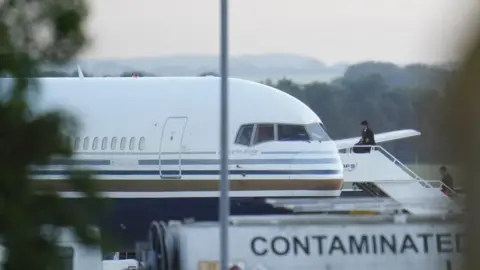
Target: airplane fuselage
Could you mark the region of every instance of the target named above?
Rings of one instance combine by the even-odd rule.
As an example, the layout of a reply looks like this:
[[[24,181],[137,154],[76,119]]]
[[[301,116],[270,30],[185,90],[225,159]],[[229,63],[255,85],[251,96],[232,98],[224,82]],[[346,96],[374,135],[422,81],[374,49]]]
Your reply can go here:
[[[109,197],[114,197],[115,204],[113,214],[104,217],[109,229],[128,228],[128,235],[133,235],[136,226],[147,229],[150,221],[176,219],[191,217],[205,220],[216,219],[218,208],[220,170],[219,79],[206,77],[187,78],[84,78],[40,79],[42,95],[37,104],[38,111],[60,108],[74,115],[80,122],[80,132],[72,135],[71,140],[75,155],[70,159],[55,158],[50,165],[32,170],[38,190],[52,189],[64,192],[73,191],[64,179],[68,168],[88,169],[96,176],[98,189],[110,193]],[[306,105],[290,95],[265,85],[232,78],[229,83],[229,176],[231,192],[241,203],[232,205],[232,213],[263,214],[279,211],[254,198],[288,197],[292,196],[333,197],[340,196],[343,182],[343,166],[335,143],[327,134],[319,117]]]
[[[71,138],[75,155],[73,160],[55,159],[50,166],[35,169],[34,174],[38,179],[48,179],[48,185],[54,185],[57,190],[68,191],[64,181],[65,169],[71,166],[92,170],[99,180],[98,184],[103,191],[218,191],[219,169],[219,137],[220,133],[218,100],[219,96],[219,78],[195,78],[145,78],[43,79],[44,90],[39,108],[63,108],[74,114],[81,122],[81,132]],[[335,143],[328,137],[318,116],[303,103],[286,93],[264,85],[233,78],[230,82],[229,163],[231,189],[241,191],[284,190],[317,190],[319,196],[339,196],[343,180],[343,167]]]

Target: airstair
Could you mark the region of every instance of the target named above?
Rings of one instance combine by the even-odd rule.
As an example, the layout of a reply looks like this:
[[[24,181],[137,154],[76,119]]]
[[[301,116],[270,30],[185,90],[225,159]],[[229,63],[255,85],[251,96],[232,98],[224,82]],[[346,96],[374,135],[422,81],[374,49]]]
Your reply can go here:
[[[344,179],[345,185],[362,190],[370,196],[366,198],[355,198],[313,199],[302,198],[294,199],[267,199],[267,203],[276,207],[288,209],[295,213],[372,213],[394,213],[405,212],[417,215],[433,215],[453,213],[462,213],[461,198],[454,190],[447,188],[450,193],[450,197],[441,191],[442,183],[438,180],[425,180],[420,177],[381,146],[374,146],[369,153],[355,154],[352,147],[339,152],[344,166]]]
[[[413,214],[428,214],[439,213],[438,211],[458,212],[462,210],[458,199],[459,195],[454,190],[447,188],[450,194],[450,197],[441,191],[442,183],[438,180],[427,180],[423,179],[396,158],[381,146],[374,146],[370,153],[365,153],[359,154],[352,152],[353,148],[347,149],[340,153],[341,158],[344,165],[344,181],[352,184],[368,192],[373,197],[383,197],[382,194],[386,194],[388,197],[405,206],[405,210]]]

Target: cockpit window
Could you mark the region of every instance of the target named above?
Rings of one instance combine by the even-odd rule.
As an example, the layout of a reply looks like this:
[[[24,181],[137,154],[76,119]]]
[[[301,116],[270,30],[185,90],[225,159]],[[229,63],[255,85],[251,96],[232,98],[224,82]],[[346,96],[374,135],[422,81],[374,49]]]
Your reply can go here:
[[[272,124],[257,124],[256,132],[255,137],[254,144],[256,144],[264,142],[276,140],[275,139],[274,125]]]
[[[284,124],[266,124],[268,123],[256,124],[245,124],[240,127],[235,140],[235,144],[249,146],[265,142],[278,140],[279,141],[326,141],[331,140],[325,130],[324,126],[320,123],[313,123],[306,125]]]
[[[251,141],[253,130],[254,125],[252,124],[248,124],[240,127],[240,128],[235,141],[236,144],[240,144],[242,145],[249,146]]]
[[[309,135],[312,140],[323,141],[327,141],[331,140],[327,133],[326,132],[323,125],[320,123],[313,123],[307,125],[306,128]]]
[[[119,259],[121,260],[128,259],[136,259],[136,256],[134,252],[121,252],[119,255]]]
[[[310,139],[306,130],[304,126],[302,125],[297,125],[279,124],[278,127],[278,140],[281,141],[306,141],[310,140]]]

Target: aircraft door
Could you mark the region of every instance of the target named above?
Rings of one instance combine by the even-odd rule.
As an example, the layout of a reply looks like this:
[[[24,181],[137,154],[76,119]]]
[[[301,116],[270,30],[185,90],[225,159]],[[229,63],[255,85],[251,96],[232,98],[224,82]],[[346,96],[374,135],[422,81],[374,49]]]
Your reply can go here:
[[[163,127],[162,135],[160,145],[159,162],[160,178],[181,178],[181,167],[182,141],[185,128],[187,121],[187,117],[169,117],[166,121]]]

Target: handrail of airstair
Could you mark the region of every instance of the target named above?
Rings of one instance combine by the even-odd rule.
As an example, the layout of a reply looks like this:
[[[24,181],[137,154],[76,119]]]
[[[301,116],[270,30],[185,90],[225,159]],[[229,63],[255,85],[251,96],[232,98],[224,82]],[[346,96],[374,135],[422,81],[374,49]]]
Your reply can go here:
[[[432,187],[436,188],[441,189],[443,185],[447,190],[448,190],[450,194],[454,195],[455,197],[459,197],[460,195],[459,193],[452,188],[451,188],[446,185],[445,186],[441,180],[423,180],[429,183]],[[435,185],[435,186],[433,185],[434,183]]]
[[[353,148],[356,147],[361,148],[365,148],[369,147],[373,150],[379,149],[382,154],[383,154],[397,165],[413,178],[419,182],[423,187],[428,188],[436,188],[430,183],[440,183],[440,188],[443,184],[444,183],[439,180],[425,180],[423,179],[409,168],[403,163],[390,153],[384,148],[382,146],[378,145],[368,146],[370,145],[354,145],[356,146],[350,148],[349,151],[351,153],[353,152]],[[451,194],[456,197],[460,196],[459,195],[455,190],[445,185],[445,187],[449,192]],[[363,153],[366,154],[368,153]]]
[[[438,189],[440,190],[443,184],[443,182],[439,180],[426,180],[422,179],[422,181],[428,182],[432,189]],[[403,183],[410,180],[403,180],[397,179],[395,180],[375,180],[374,184],[375,183]],[[455,190],[447,186],[445,186],[446,189],[450,191],[453,195],[457,196],[461,196]],[[433,185],[429,183],[434,183],[437,185]]]
[[[444,183],[440,180],[428,180],[422,179],[422,181],[429,183],[430,187],[436,189],[441,189],[443,184]],[[384,179],[386,180],[375,180],[374,184],[375,183],[399,183],[409,181],[411,181],[406,179],[404,180],[397,179],[393,180],[390,180]],[[447,186],[445,186],[446,189],[453,193],[455,193],[457,192],[453,189]]]
[[[463,204],[464,206],[464,196],[463,196],[457,192],[447,186],[445,186],[446,189],[450,191],[450,195],[445,194],[445,196],[448,196],[450,200],[456,204],[457,206],[462,207]],[[438,191],[444,193],[441,191],[441,187],[444,183],[439,180],[423,180],[423,181],[431,183],[436,183],[440,185],[435,186],[431,185],[433,189],[437,189]],[[373,183],[403,183],[410,180],[401,180],[398,179],[394,180],[377,180]],[[413,201],[417,198],[412,198]]]
[[[400,161],[394,156],[381,146],[377,145],[369,146],[371,145],[354,145],[356,146],[350,148],[349,151],[351,153],[353,152],[353,148],[365,148],[369,147],[373,150],[380,150],[381,153],[388,158],[393,162],[396,164],[408,174],[415,180],[417,180],[420,184],[426,188],[434,188],[429,183],[424,180]],[[362,153],[365,154],[369,154],[367,153]]]

